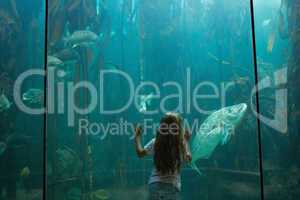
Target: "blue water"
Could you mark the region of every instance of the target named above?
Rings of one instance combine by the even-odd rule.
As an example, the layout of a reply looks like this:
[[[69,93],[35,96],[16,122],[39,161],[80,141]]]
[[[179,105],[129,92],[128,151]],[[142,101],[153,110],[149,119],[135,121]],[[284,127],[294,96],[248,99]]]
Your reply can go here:
[[[236,126],[229,142],[224,146],[219,145],[208,159],[201,159],[195,163],[201,170],[202,176],[186,164],[182,169],[182,199],[191,200],[198,199],[259,200],[263,191],[265,199],[299,199],[300,172],[298,155],[299,151],[299,93],[297,89],[299,58],[299,41],[297,35],[299,16],[297,1],[282,1],[291,3],[283,4],[280,0],[254,1],[256,44],[257,58],[253,56],[250,2],[240,0],[122,0],[109,1],[99,0],[48,0],[48,33],[45,35],[45,1],[0,0],[0,89],[11,104],[6,109],[4,101],[0,101],[0,117],[0,141],[7,145],[0,157],[0,199],[41,199],[44,188],[48,200],[107,199],[116,200],[147,199],[147,181],[153,167],[152,158],[140,159],[135,154],[132,129],[134,125],[148,123],[150,127],[144,127],[143,144],[153,138],[157,123],[166,111],[178,111],[186,121],[186,125],[201,124],[211,112],[228,106],[244,103],[248,104],[248,110],[242,121]],[[270,77],[270,86],[261,90],[259,94],[260,112],[268,118],[280,117],[274,122],[260,121],[260,136],[258,130],[258,122],[255,113],[257,104],[253,90],[255,86],[254,59],[257,59],[258,81]],[[15,88],[23,72],[34,73],[21,84],[19,91]],[[42,92],[28,99],[21,99],[31,88]],[[25,107],[35,110],[45,107],[46,102],[47,114],[26,112]],[[278,30],[282,28],[290,34],[284,39]],[[139,95],[152,96],[142,104]],[[198,126],[190,127],[192,134],[197,132]],[[284,25],[280,22],[280,9],[284,17]],[[286,93],[278,93],[279,89],[288,89]],[[17,100],[18,93],[24,106]],[[258,148],[262,147],[262,158]],[[47,83],[43,74],[47,74]]]

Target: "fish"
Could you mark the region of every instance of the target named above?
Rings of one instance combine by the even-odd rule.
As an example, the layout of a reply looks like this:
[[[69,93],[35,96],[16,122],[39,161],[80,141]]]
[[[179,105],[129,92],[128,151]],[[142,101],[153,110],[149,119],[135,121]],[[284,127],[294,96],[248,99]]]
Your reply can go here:
[[[107,191],[103,189],[99,189],[99,190],[94,191],[96,192],[91,193],[91,199],[98,200],[106,200],[110,198],[109,196],[110,196],[108,192],[109,191]]]
[[[232,64],[228,61],[223,60],[222,59],[221,64],[225,65],[229,65]]]
[[[44,91],[40,89],[39,89],[32,88],[27,91],[28,92],[23,93],[22,97],[23,101],[28,103],[31,104],[37,104],[41,105],[43,103],[44,99]]]
[[[215,55],[209,52],[208,51],[208,56],[213,60],[218,63],[219,63],[223,65],[231,65],[231,62],[224,60],[223,60],[219,58]]]
[[[14,134],[11,134],[6,138],[5,143],[6,143],[8,147],[16,147],[21,146],[25,144],[30,142],[31,139],[32,141],[32,137],[25,135],[16,133],[12,133]]]
[[[12,104],[4,94],[3,93],[0,97],[0,112],[2,112],[10,109]]]
[[[262,22],[262,26],[265,27],[269,25],[270,25],[270,24],[272,20],[271,19],[267,19]]]
[[[111,31],[110,34],[111,39],[112,37],[116,36],[116,32],[115,31]]]
[[[57,73],[57,75],[59,79],[63,79],[68,77],[72,74],[71,73],[70,71],[62,70],[58,70]]]
[[[192,160],[190,165],[198,174],[202,174],[198,167],[196,166],[196,162],[200,159],[208,159],[212,154],[218,145],[224,145],[228,143],[234,133],[235,128],[241,121],[246,112],[247,108],[247,104],[243,103],[235,105],[229,107],[225,107],[219,110],[214,112],[210,115],[207,118],[201,125],[195,136],[193,138],[191,144],[191,148]]]
[[[20,177],[25,178],[27,178],[30,174],[31,173],[29,167],[24,167],[21,171],[20,173]]]
[[[64,49],[53,55],[55,57],[59,59],[64,62],[65,65],[67,65],[67,63],[76,63],[78,62],[80,58],[80,54],[75,50],[71,48],[67,48],[65,49]]]
[[[250,77],[248,76],[240,76],[236,74],[235,74],[233,78],[232,77],[232,81],[236,84],[244,85],[249,82],[250,82]]]
[[[47,66],[50,67],[60,67],[64,66],[64,65],[63,61],[58,58],[54,56],[49,55],[48,57],[47,55]]]
[[[220,62],[220,59],[218,58],[216,58],[218,57],[213,54],[209,52],[208,51],[208,56],[214,60],[214,61],[219,62]]]
[[[147,95],[141,95],[138,100],[138,111],[142,113],[146,112],[147,111],[149,106],[151,106],[152,100],[154,97],[153,93],[151,93]]]
[[[76,31],[67,38],[66,41],[67,46],[69,46],[73,48],[75,48],[79,46],[83,46],[88,47],[100,41],[100,40],[99,36],[95,33],[91,31],[87,30],[78,30],[80,31]]]
[[[3,142],[0,142],[0,156],[8,149],[12,149],[19,148],[21,146],[25,146],[23,145],[29,144],[30,140],[32,140],[32,137],[20,134],[12,133],[14,134],[10,134],[8,137],[7,136]]]
[[[104,64],[104,68],[106,69],[113,70],[118,70],[121,68],[119,66],[111,62],[107,62]]]
[[[0,156],[6,151],[7,147],[6,143],[2,142],[0,142]]]

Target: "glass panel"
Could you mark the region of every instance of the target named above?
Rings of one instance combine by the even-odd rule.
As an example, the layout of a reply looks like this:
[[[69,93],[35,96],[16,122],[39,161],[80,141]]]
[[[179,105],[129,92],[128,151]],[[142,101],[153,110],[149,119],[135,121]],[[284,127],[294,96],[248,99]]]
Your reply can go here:
[[[32,112],[35,110],[43,107],[44,102],[43,97],[44,81],[44,77],[38,74],[44,67],[44,14],[44,1],[31,0],[27,1],[17,0],[1,0],[0,3],[0,108],[0,198],[13,200],[18,199],[40,199],[42,195],[43,171],[43,120],[44,115]],[[39,91],[33,97],[31,91]]]
[[[136,155],[133,138],[134,125],[138,123],[143,127],[143,145],[154,137],[161,118],[168,111],[177,111],[184,118],[185,126],[192,133],[191,144],[194,169],[187,165],[182,165],[181,172],[182,178],[181,199],[260,199],[256,118],[253,113],[251,95],[254,84],[251,27],[249,3],[241,0],[202,0],[146,0],[142,1],[130,0],[103,1],[89,0],[67,1],[49,0],[49,35],[48,64],[50,85],[48,89],[49,109],[47,137],[48,149],[47,167],[48,189],[48,199],[131,199],[146,199],[149,194],[147,183],[154,165],[151,155],[141,160]],[[178,149],[178,145],[169,145],[171,149]],[[212,112],[224,108],[225,109],[217,113]],[[208,139],[203,136],[211,132]],[[161,155],[168,156],[163,150]],[[201,176],[195,167],[201,171]],[[243,110],[247,105],[248,111]],[[200,127],[204,122],[209,123]],[[228,106],[238,105],[233,108]]]
[[[255,0],[256,34],[258,43],[257,46],[257,53],[259,76],[263,87],[260,93],[260,101],[262,113],[262,124],[264,176],[265,193],[266,199],[299,199],[299,183],[300,173],[299,166],[300,162],[299,157],[299,95],[298,88],[295,86],[299,84],[299,28],[300,6],[299,1],[288,0],[286,1],[282,0],[265,1]]]
[[[192,71],[192,82],[196,85],[204,81],[208,81],[218,88],[220,94],[219,98],[212,99],[206,98],[198,101],[201,108],[211,110],[242,103],[246,103],[249,108],[243,119],[239,124],[232,124],[235,128],[234,133],[228,143],[218,146],[209,159],[200,159],[197,164],[203,172],[204,176],[197,176],[194,171],[188,170],[183,170],[183,196],[187,199],[260,199],[260,193],[258,159],[257,129],[256,119],[253,113],[256,105],[252,105],[250,96],[255,97],[250,93],[254,87],[254,82],[250,12],[249,5],[249,1],[186,1],[185,8],[185,17],[184,52],[185,66],[190,66]],[[186,117],[190,120],[199,119],[201,123],[207,116],[206,114],[193,109],[191,114]],[[209,94],[215,94],[212,88],[207,89],[203,89],[200,93]]]

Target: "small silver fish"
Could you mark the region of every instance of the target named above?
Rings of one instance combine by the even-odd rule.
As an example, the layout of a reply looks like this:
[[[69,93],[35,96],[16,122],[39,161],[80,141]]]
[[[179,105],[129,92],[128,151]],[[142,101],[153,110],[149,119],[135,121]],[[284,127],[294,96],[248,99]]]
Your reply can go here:
[[[115,31],[111,31],[110,33],[110,37],[114,37],[116,34],[116,32]]]
[[[41,104],[43,103],[44,95],[44,91],[40,89],[32,89],[34,88],[30,89],[22,95],[22,97],[23,101],[24,101],[30,104]]]
[[[60,67],[64,65],[63,61],[62,61],[58,58],[54,56],[49,55],[47,58],[47,66],[50,67]]]
[[[147,111],[149,106],[151,106],[152,100],[154,96],[153,97],[153,93],[151,93],[147,95],[141,95],[138,102],[138,111],[142,113],[146,112]]]
[[[63,70],[58,70],[57,73],[58,78],[62,78],[60,79],[67,78],[71,73],[71,72]]]
[[[72,46],[70,47],[74,48],[78,46],[88,46],[92,45],[96,43],[100,40],[98,35],[95,33],[91,31],[85,30],[78,30],[80,31],[75,31],[70,37],[66,39],[67,43],[67,45]]]
[[[263,21],[262,24],[263,27],[267,27],[269,24],[270,26],[270,24],[272,20],[271,19],[267,19]]]

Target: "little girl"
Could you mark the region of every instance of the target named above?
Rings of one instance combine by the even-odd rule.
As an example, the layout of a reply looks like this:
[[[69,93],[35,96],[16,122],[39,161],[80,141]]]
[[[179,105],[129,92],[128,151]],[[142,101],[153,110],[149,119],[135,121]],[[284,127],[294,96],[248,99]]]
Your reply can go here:
[[[180,116],[176,113],[168,113],[160,120],[160,125],[158,129],[155,137],[143,148],[141,142],[141,137],[142,131],[140,127],[137,127],[135,131],[135,142],[136,150],[137,154],[140,158],[149,155],[153,155],[154,161],[154,168],[151,175],[148,183],[149,185],[149,200],[176,200],[180,199],[179,193],[181,189],[181,181],[180,172],[183,161],[187,162],[191,162],[191,156],[188,144],[189,137],[190,135],[188,131],[183,131],[182,126],[182,121]]]

